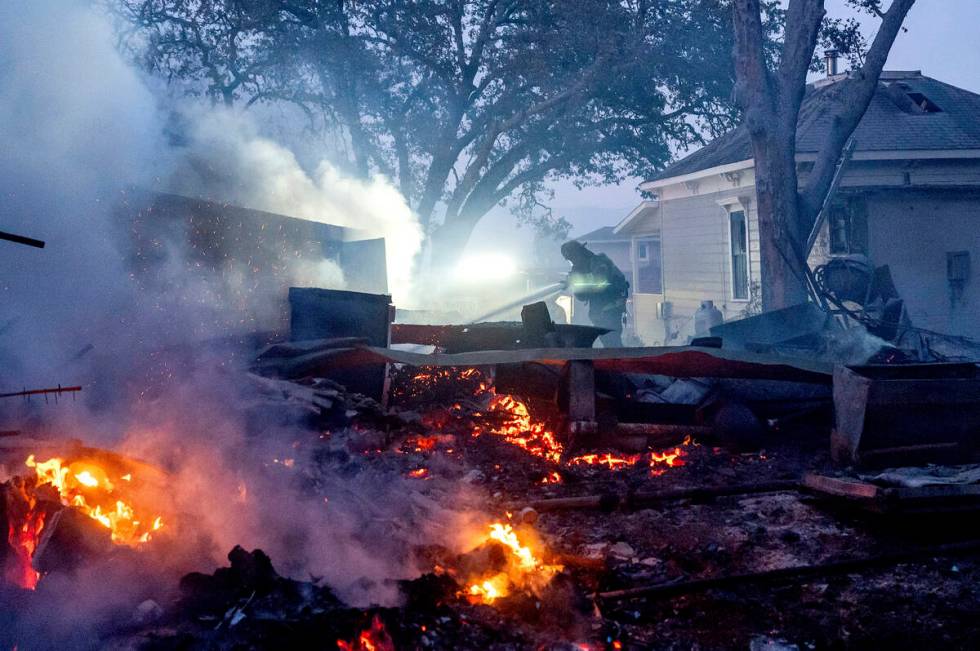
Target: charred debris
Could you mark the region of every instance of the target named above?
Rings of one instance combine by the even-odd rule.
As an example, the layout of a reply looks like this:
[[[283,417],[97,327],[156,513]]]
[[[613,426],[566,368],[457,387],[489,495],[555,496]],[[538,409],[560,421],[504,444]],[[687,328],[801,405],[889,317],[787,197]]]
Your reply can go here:
[[[7,430],[0,435],[0,455],[19,472],[0,486],[1,609],[8,614],[0,645],[24,649],[60,644],[106,648],[574,649],[707,648],[789,649],[878,646],[905,648],[976,646],[980,538],[971,523],[980,502],[980,375],[966,342],[932,341],[920,336],[911,348],[896,329],[887,340],[870,335],[870,312],[860,314],[861,327],[840,328],[842,316],[810,304],[722,325],[688,347],[592,349],[600,329],[555,325],[537,305],[524,309],[524,322],[426,326],[396,323],[389,297],[345,291],[292,288],[290,337],[255,336],[234,376],[255,394],[255,422],[286,421],[303,425],[292,457],[271,459],[270,470],[307,499],[338,480],[356,494],[358,475],[399,484],[407,508],[383,522],[366,522],[359,539],[364,548],[382,550],[394,544],[416,570],[410,578],[340,589],[315,576],[287,578],[264,550],[235,547],[214,573],[188,572],[174,585],[100,615],[97,630],[34,636],[38,609],[85,566],[165,562],[170,536],[192,536],[194,526],[166,503],[166,472],[110,451],[34,440],[29,431]],[[479,515],[468,545],[416,543],[408,533],[455,508]],[[351,603],[339,594],[377,594],[378,587],[394,595],[384,606]]]

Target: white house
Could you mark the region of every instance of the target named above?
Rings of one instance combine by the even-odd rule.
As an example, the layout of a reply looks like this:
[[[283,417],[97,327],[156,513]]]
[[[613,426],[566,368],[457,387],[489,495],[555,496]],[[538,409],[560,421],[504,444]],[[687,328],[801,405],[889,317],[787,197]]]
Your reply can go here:
[[[950,334],[968,335],[980,333],[980,286],[973,268],[980,253],[980,96],[922,75],[919,71],[883,73],[875,97],[854,134],[856,148],[811,256],[812,266],[835,256],[864,253],[875,266],[888,265],[913,325]],[[759,246],[751,144],[746,130],[741,126],[667,168],[664,172],[639,186],[656,199],[643,201],[614,228],[615,233],[631,240],[635,333],[646,343],[682,343],[693,333],[693,316],[701,301],[711,299],[729,321],[756,310],[759,286],[767,280],[759,262]],[[810,85],[803,107],[798,132],[798,171],[803,179],[811,167],[830,120],[823,107],[842,74]]]

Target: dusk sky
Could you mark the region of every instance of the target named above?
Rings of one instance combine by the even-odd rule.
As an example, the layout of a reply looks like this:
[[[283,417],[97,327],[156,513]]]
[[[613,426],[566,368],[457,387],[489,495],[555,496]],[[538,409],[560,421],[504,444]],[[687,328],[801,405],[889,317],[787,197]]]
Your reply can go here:
[[[924,74],[980,94],[980,35],[976,32],[980,22],[980,0],[919,0],[910,12],[905,24],[907,31],[899,35],[891,52],[886,70],[921,70]],[[639,198],[636,188],[637,178],[619,184],[578,190],[568,182],[555,186],[555,196],[552,206],[556,213],[565,217],[573,224],[573,235],[580,235],[605,225],[614,225],[635,206]],[[501,238],[507,238],[508,247],[512,246],[514,220],[507,209],[498,208],[484,219],[470,243],[472,251],[499,247]],[[828,15],[840,16],[852,13],[843,0],[827,0]],[[879,21],[868,15],[862,19],[870,42]],[[521,229],[518,234],[530,236],[530,230]]]

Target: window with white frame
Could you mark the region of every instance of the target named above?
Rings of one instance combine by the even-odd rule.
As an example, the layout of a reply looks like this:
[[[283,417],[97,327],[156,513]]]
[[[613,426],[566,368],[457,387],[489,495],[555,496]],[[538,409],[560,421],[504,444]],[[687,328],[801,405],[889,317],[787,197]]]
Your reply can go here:
[[[663,293],[663,286],[660,235],[635,239],[635,267],[636,273],[634,291],[638,293],[659,294]]]
[[[749,300],[749,292],[748,226],[745,211],[741,209],[728,211],[729,227],[730,259],[732,283],[732,298],[736,300]]]
[[[650,260],[649,251],[650,242],[642,241],[637,241],[637,260],[641,262],[646,262]]]

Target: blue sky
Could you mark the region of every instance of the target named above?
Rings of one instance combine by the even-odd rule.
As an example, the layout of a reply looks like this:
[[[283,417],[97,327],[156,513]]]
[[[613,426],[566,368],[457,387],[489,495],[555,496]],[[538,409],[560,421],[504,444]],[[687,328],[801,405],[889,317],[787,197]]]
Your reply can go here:
[[[905,25],[908,31],[900,34],[892,48],[886,70],[922,70],[924,74],[980,94],[980,0],[919,0],[908,15]],[[640,200],[635,188],[637,180],[633,179],[616,186],[610,185],[578,191],[570,182],[555,185],[555,196],[552,206],[556,213],[565,216],[573,225],[573,235],[579,235],[599,227],[616,223]],[[514,241],[514,220],[506,209],[497,209],[484,219],[470,243],[471,249],[493,249],[502,240],[508,242],[508,249]],[[827,0],[828,13],[833,16],[844,16],[852,13],[846,6],[844,0]],[[869,16],[861,19],[870,41],[879,19]]]

